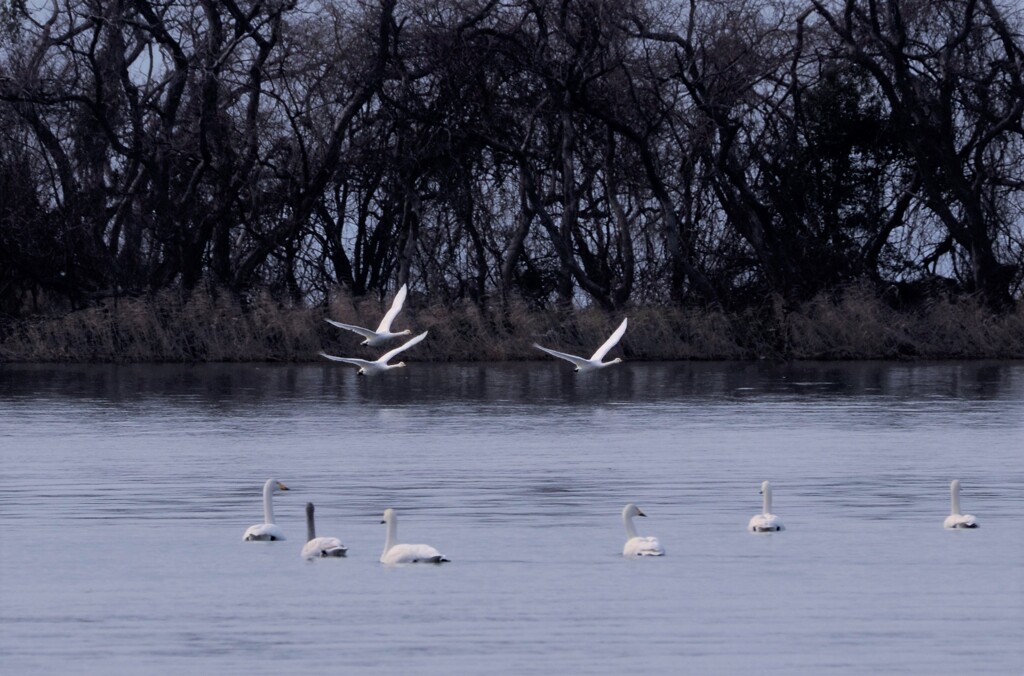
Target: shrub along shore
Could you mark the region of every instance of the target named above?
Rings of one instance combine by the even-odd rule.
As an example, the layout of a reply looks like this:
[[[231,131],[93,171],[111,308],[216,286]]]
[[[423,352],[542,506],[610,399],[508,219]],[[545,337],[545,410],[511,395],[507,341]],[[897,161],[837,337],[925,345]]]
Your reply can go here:
[[[949,298],[932,301],[912,310],[896,310],[870,292],[853,287],[833,298],[821,297],[789,309],[778,299],[769,299],[763,306],[736,313],[705,309],[633,307],[613,315],[591,308],[566,311],[537,310],[515,302],[486,311],[471,303],[445,307],[408,302],[393,330],[430,331],[430,337],[405,356],[411,361],[484,361],[548,359],[531,345],[536,342],[570,352],[589,355],[626,315],[630,327],[612,356],[621,354],[628,360],[723,360],[1024,359],[1024,303],[1007,314],[995,315],[970,298]],[[285,306],[262,295],[244,304],[229,297],[195,293],[187,302],[167,293],[148,298],[124,298],[63,315],[0,321],[0,362],[231,362],[316,361],[320,350],[346,356],[365,356],[371,351],[359,346],[360,337],[333,327],[323,321],[324,317],[375,328],[385,308],[372,299],[335,298],[328,307]]]

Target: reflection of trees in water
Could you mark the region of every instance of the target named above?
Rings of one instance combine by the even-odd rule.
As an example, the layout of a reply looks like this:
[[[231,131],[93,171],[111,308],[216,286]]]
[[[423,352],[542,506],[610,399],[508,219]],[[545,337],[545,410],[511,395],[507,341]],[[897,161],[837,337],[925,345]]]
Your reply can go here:
[[[768,396],[815,398],[877,396],[912,399],[938,396],[961,400],[1006,399],[1024,396],[1024,376],[1016,363],[963,361],[921,364],[885,362],[803,362],[776,364],[761,362],[633,362],[582,375],[573,372],[571,366],[542,362],[525,363],[415,364],[402,371],[371,377],[356,377],[355,370],[321,365],[236,365],[232,364],[180,365],[6,365],[0,401],[16,401],[31,397],[91,399],[102,405],[144,406],[148,404],[234,413],[248,409],[256,416],[262,407],[358,405],[415,409],[423,415],[458,416],[460,410],[487,405],[496,411],[523,406],[546,406],[568,410],[615,410],[617,406],[651,402],[677,406],[685,416],[687,400],[719,399],[728,406]]]

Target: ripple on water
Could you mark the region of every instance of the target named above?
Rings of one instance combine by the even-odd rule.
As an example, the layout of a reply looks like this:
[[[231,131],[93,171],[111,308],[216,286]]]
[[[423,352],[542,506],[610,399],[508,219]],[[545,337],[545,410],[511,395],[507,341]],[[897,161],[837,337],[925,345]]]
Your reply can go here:
[[[1024,660],[1019,640],[1024,604],[1019,562],[1024,559],[1024,534],[1015,526],[1023,511],[1024,365],[987,363],[931,364],[627,364],[582,379],[556,364],[426,365],[370,380],[330,366],[0,366],[0,437],[5,457],[5,488],[0,497],[5,542],[0,547],[0,645],[5,673],[145,673],[323,669],[323,654],[341,655],[347,669],[391,674],[413,660],[421,673],[689,671],[695,673],[1012,673]],[[377,564],[384,535],[379,516],[387,506],[399,509],[401,539],[434,544],[454,560],[443,567],[388,569]],[[619,516],[625,502],[638,502],[648,515],[636,527],[659,538],[669,553],[662,561],[631,561],[619,556],[625,535]],[[350,546],[347,560],[304,562],[300,557],[305,501],[316,502],[318,528]],[[262,519],[261,484],[272,475],[292,489],[273,498],[278,522],[290,538],[283,543],[242,543],[241,532]],[[770,478],[786,532],[756,537],[744,529],[761,505],[759,485]],[[951,478],[963,480],[962,502],[983,524],[976,532],[944,531]]]

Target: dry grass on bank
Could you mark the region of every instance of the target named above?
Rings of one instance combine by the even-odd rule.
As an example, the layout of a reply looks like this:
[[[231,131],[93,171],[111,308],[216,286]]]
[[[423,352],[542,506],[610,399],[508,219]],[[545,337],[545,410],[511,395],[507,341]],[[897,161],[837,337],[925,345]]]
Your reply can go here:
[[[266,298],[258,298],[244,310],[233,300],[197,294],[184,304],[171,294],[162,294],[150,299],[124,299],[57,317],[31,319],[19,322],[8,331],[0,332],[0,361],[127,362],[278,361],[301,358],[317,343],[317,314],[311,309],[283,307]]]
[[[1024,303],[1011,313],[996,317],[970,299],[940,300],[915,311],[897,312],[864,289],[851,288],[837,300],[820,297],[792,311],[777,298],[755,311],[733,314],[712,310],[637,307],[625,312],[631,323],[620,347],[626,358],[634,360],[781,359],[889,359],[1024,358]],[[0,324],[0,362],[159,362],[314,361],[321,349],[335,354],[367,356],[358,336],[323,323],[325,316],[349,323],[375,327],[384,309],[372,299],[336,298],[328,309],[284,306],[263,296],[243,307],[235,300],[198,294],[184,304],[170,293],[147,299],[126,299],[56,317],[45,317]],[[410,352],[411,359],[426,361],[476,361],[547,358],[531,346],[534,342],[589,356],[621,319],[591,308],[571,312],[531,310],[519,302],[485,315],[475,304],[418,306],[411,300],[394,327],[430,331],[430,338]]]
[[[1024,358],[1024,303],[1012,313],[996,316],[972,299],[939,299],[918,310],[899,313],[864,290],[855,288],[846,292],[838,302],[816,299],[785,318],[787,342],[785,353],[793,359],[878,359],[901,358],[944,359],[961,358]]]

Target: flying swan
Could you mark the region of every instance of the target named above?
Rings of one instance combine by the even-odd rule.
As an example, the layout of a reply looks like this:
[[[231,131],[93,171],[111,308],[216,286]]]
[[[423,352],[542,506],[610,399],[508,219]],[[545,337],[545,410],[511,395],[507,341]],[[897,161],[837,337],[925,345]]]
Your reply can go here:
[[[375,361],[371,361],[355,358],[338,357],[320,351],[321,356],[333,361],[348,363],[359,367],[358,375],[374,375],[390,369],[405,367],[404,361],[393,364],[387,363],[395,356],[420,342],[427,336],[428,332],[423,332],[400,346],[389,351]]]
[[[638,536],[633,523],[633,516],[646,517],[645,513],[634,504],[629,502],[622,511],[622,519],[625,527],[627,538],[623,550],[623,556],[629,557],[638,556],[663,556],[665,552],[656,537],[650,536]]]
[[[420,544],[395,544],[397,524],[397,517],[393,508],[387,508],[384,513],[381,523],[387,525],[385,546],[380,558],[380,562],[386,564],[427,563],[439,563],[451,561],[430,545]]]
[[[622,358],[616,358],[607,362],[601,361],[604,357],[620,340],[624,334],[627,327],[628,319],[627,317],[606,341],[595,352],[590,359],[586,359],[547,348],[534,343],[534,347],[543,351],[553,356],[570,362],[575,365],[575,372],[586,372],[610,366],[621,362]]]
[[[396,294],[391,307],[386,313],[375,331],[362,327],[346,324],[330,319],[325,319],[326,322],[334,326],[357,333],[367,339],[360,344],[372,347],[379,347],[397,337],[411,334],[411,330],[405,330],[396,333],[391,331],[391,325],[401,310],[407,295],[407,285],[403,284]]]
[[[950,485],[951,501],[951,514],[944,520],[944,527],[948,529],[977,528],[978,524],[975,516],[970,514],[961,514],[959,501],[960,485],[960,480],[953,480]]]
[[[775,515],[771,513],[772,505],[772,491],[770,482],[766,480],[761,483],[761,493],[763,496],[763,513],[753,516],[748,523],[748,530],[752,532],[771,532],[784,530],[784,526],[780,519]]]
[[[302,558],[309,559],[324,557],[342,557],[346,555],[347,549],[337,537],[317,537],[315,533],[314,512],[314,503],[306,503],[307,541],[303,547],[301,553]]]
[[[284,491],[289,490],[285,485],[274,479],[268,479],[264,485],[263,492],[264,523],[251,526],[244,532],[243,541],[274,541],[286,539],[282,531],[275,523],[272,499],[272,494],[275,488]]]

